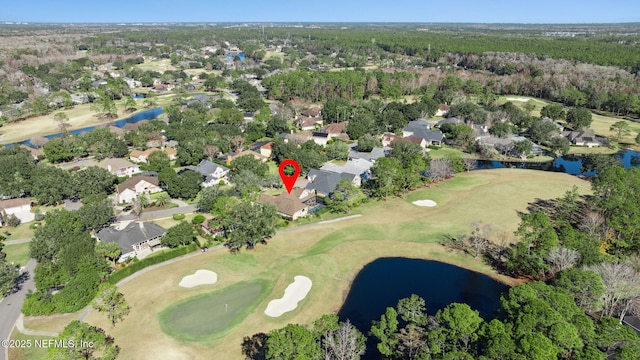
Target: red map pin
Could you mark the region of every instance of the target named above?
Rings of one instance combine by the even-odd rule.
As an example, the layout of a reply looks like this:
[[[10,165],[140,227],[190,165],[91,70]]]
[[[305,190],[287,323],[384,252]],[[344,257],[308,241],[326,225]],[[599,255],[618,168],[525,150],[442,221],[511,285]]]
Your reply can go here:
[[[279,167],[279,173],[282,180],[289,194],[291,192],[300,173],[300,166],[296,161],[291,159],[287,159],[282,162]],[[293,174],[285,174],[285,168],[290,164],[294,169]]]

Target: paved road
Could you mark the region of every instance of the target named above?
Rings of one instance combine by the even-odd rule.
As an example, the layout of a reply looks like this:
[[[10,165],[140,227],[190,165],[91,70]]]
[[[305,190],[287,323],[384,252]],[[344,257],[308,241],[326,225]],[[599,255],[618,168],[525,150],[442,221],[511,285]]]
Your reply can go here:
[[[21,313],[21,307],[28,291],[29,290],[34,290],[35,286],[33,278],[34,270],[37,262],[33,259],[31,259],[27,262],[25,271],[21,276],[20,280],[22,281],[19,286],[19,290],[4,298],[0,303],[0,340],[4,340],[8,339],[17,320]],[[0,360],[8,359],[8,349],[4,348],[0,353]]]
[[[187,206],[154,211],[150,212],[142,213],[139,218],[135,215],[132,214],[119,216],[117,219],[120,221],[130,221],[138,219],[145,221],[149,221],[157,219],[170,217],[176,214],[185,213],[189,213],[193,212],[197,210],[197,205],[187,205]]]

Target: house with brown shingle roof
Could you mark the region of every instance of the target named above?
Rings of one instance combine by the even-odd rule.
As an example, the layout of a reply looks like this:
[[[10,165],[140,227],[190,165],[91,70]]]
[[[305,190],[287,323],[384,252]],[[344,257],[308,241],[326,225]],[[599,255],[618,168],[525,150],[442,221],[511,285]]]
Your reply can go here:
[[[159,186],[158,178],[153,176],[135,176],[126,180],[122,183],[118,185],[118,190],[117,199],[118,203],[127,203],[132,202],[135,198],[141,194],[150,194],[159,192],[163,190]]]
[[[259,200],[260,203],[267,203],[275,205],[279,214],[285,218],[292,220],[295,220],[301,217],[308,215],[309,211],[309,206],[306,204],[292,192],[291,194],[285,193],[275,196],[265,194],[261,194]]]
[[[309,130],[313,130],[318,126],[322,126],[323,122],[321,118],[307,117],[302,117],[295,120],[294,121],[294,125],[298,127],[302,130],[305,131]]]
[[[31,198],[13,198],[13,199],[0,200],[0,213],[4,215],[15,215],[19,219],[21,223],[29,222],[34,220],[35,214],[31,212]],[[0,217],[0,225],[3,225],[2,220]]]
[[[303,117],[318,118],[321,116],[321,109],[316,107],[312,108],[310,108],[306,110],[305,110],[301,113]]]
[[[139,166],[128,161],[120,158],[106,158],[97,164],[96,166],[103,168],[107,170],[111,173],[119,177],[130,176],[141,172]]]

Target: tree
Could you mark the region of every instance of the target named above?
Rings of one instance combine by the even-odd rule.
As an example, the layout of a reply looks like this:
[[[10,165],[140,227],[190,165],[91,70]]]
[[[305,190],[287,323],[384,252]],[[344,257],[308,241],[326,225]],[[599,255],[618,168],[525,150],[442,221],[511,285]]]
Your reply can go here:
[[[382,315],[379,321],[374,321],[370,330],[371,335],[375,336],[379,340],[377,348],[383,356],[390,356],[395,352],[395,348],[398,343],[398,340],[396,334],[398,327],[397,313],[395,309],[391,307],[387,307],[385,314]]]
[[[83,170],[75,172],[71,174],[71,184],[72,188],[75,192],[75,195],[81,198],[85,198],[92,195],[107,195],[113,193],[117,182],[117,177],[109,172],[108,170],[95,166],[90,166]]]
[[[122,252],[117,242],[112,242],[106,243],[101,241],[96,243],[95,251],[98,256],[104,257],[112,261],[114,267],[116,259],[120,256]]]
[[[16,265],[9,264],[4,257],[0,257],[0,299],[11,290],[15,287],[15,281],[19,274],[18,266]]]
[[[266,130],[266,135],[273,138],[282,133],[289,133],[289,125],[286,118],[280,115],[274,115],[267,121]]]
[[[615,133],[615,137],[616,141],[619,141],[622,137],[630,134],[631,133],[631,129],[629,123],[626,121],[623,120],[616,122],[611,125],[609,130]]]
[[[531,113],[535,108],[535,103],[531,100],[527,100],[522,106],[524,110],[527,115],[531,115]]]
[[[93,308],[100,312],[105,312],[113,327],[117,323],[115,322],[122,321],[129,314],[130,308],[125,299],[123,294],[119,292],[117,286],[109,283],[105,283],[100,286],[97,296],[92,303]]]
[[[72,320],[65,328],[56,339],[63,344],[69,344],[73,343],[76,346],[55,346],[49,347],[48,354],[49,358],[54,359],[90,359],[99,358],[105,360],[111,360],[116,359],[120,350],[118,346],[114,344],[114,339],[105,334],[104,330],[98,328],[77,320]]]
[[[469,351],[478,338],[478,331],[483,321],[479,316],[477,310],[473,310],[466,304],[453,303],[436,313],[436,319],[440,325],[440,329],[448,340],[444,347],[449,351]]]
[[[554,134],[557,134],[558,129],[556,127],[553,123],[537,120],[531,124],[527,130],[528,137],[534,142],[538,144],[549,141]]]
[[[513,151],[517,156],[521,157],[525,157],[531,153],[533,146],[532,142],[526,139],[525,140],[519,141],[515,141],[513,144]]]
[[[238,251],[244,246],[250,249],[254,248],[259,243],[265,243],[267,239],[274,235],[278,218],[277,211],[274,205],[251,202],[243,202],[233,207],[228,215],[223,221],[225,228],[230,232],[228,241],[228,245],[232,251]]]
[[[400,174],[403,170],[401,165],[398,159],[384,157],[379,159],[378,159],[371,169],[372,176],[372,180],[366,183],[369,189],[370,189],[375,197],[385,198],[390,195],[395,194],[400,190],[399,182]]]
[[[78,210],[78,214],[86,228],[92,230],[97,230],[109,225],[115,216],[115,214],[110,200],[106,198],[92,201],[86,203]]]
[[[171,203],[171,198],[167,193],[163,192],[159,194],[158,194],[155,200],[154,204],[157,206],[162,207],[166,206]]]
[[[592,119],[592,114],[590,110],[585,108],[572,108],[567,112],[566,119],[567,123],[572,129],[577,130],[587,128],[591,125]]]
[[[598,303],[604,294],[604,286],[600,277],[596,272],[578,268],[570,268],[559,271],[553,281],[553,285],[564,289],[572,295],[577,305],[583,308],[589,313],[597,309]]]
[[[135,112],[137,109],[137,104],[135,100],[132,96],[126,96],[125,99],[123,106],[125,111],[128,112]]]
[[[549,144],[549,148],[556,156],[561,155],[565,155],[569,153],[571,144],[569,140],[565,137],[561,136],[556,136],[551,138],[551,140]]]
[[[327,158],[330,160],[338,159],[336,160],[347,160],[349,151],[349,146],[345,142],[337,140],[339,141],[334,141],[327,144],[326,149]]]
[[[262,178],[266,176],[268,172],[268,165],[251,155],[244,155],[234,158],[230,165],[232,175],[237,175],[244,171],[249,171],[253,173],[257,176]]]
[[[552,278],[560,271],[571,268],[576,265],[579,259],[579,253],[577,250],[560,247],[552,247],[547,255],[546,260],[549,265],[549,277]]]
[[[200,190],[202,179],[202,175],[199,173],[191,170],[187,170],[178,175],[172,169],[168,169],[159,174],[160,181],[164,183],[167,189],[168,194],[173,198],[194,199]]]
[[[557,103],[554,103],[546,105],[542,108],[540,113],[542,117],[549,118],[556,120],[564,119],[566,115],[566,114],[562,105]]]
[[[317,334],[305,328],[304,326],[295,324],[290,324],[281,329],[276,329],[269,332],[267,339],[265,343],[266,347],[266,360],[293,359],[301,359],[318,360],[322,359],[324,353],[320,344],[317,340]]]
[[[171,247],[176,247],[182,245],[188,245],[196,239],[196,233],[193,225],[185,221],[181,221],[180,223],[168,229],[165,235],[161,239],[161,243],[166,246]]]
[[[425,300],[416,294],[412,294],[410,297],[399,300],[397,306],[397,313],[401,316],[402,320],[408,323],[423,327],[423,326],[427,325],[428,319],[426,312],[426,307]]]
[[[69,127],[71,126],[69,122],[69,119],[66,113],[61,112],[54,114],[54,120],[56,123],[59,129],[62,133],[66,133]]]
[[[586,268],[593,271],[599,275],[604,285],[604,294],[602,300],[602,316],[613,316],[618,315],[621,324],[625,315],[631,310],[638,310],[634,308],[637,301],[640,300],[640,277],[638,273],[634,268],[627,264],[621,263],[610,263],[604,262],[600,264]]]
[[[358,151],[363,152],[371,152],[373,148],[382,146],[380,140],[376,138],[369,134],[364,135],[358,139],[358,143],[357,147]]]
[[[364,196],[360,188],[353,185],[352,181],[348,179],[343,179],[338,182],[334,191],[325,198],[325,202],[328,208],[333,212],[341,212],[346,213],[364,197]]]
[[[338,360],[357,360],[365,353],[365,336],[347,320],[337,329],[326,334],[323,340],[323,346],[325,350],[325,359]]]
[[[165,151],[154,151],[149,155],[148,160],[148,169],[156,171],[159,173],[165,169],[171,169],[171,161],[169,157]]]

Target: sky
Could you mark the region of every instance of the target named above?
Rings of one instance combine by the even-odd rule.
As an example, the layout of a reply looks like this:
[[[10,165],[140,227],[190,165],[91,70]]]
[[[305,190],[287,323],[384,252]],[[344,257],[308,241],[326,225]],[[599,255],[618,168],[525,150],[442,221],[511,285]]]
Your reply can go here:
[[[420,23],[441,22],[485,23],[603,23],[640,22],[640,1],[636,0],[468,0],[323,0],[169,0],[109,0],[105,1],[79,0],[9,0],[0,9],[0,21],[23,22],[86,23],[189,22],[416,22]]]

